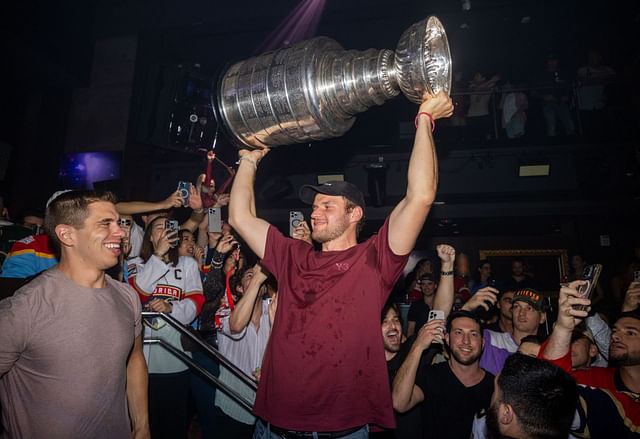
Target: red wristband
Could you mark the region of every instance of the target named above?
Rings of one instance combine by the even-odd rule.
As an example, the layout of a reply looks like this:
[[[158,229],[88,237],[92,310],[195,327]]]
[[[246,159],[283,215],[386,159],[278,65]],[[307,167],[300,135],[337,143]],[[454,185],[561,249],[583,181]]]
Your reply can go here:
[[[424,112],[419,112],[416,117],[414,122],[415,124],[416,130],[418,127],[418,122],[421,115],[425,115],[429,118],[431,125],[431,127],[432,133],[435,129],[435,122],[432,115],[430,113]]]

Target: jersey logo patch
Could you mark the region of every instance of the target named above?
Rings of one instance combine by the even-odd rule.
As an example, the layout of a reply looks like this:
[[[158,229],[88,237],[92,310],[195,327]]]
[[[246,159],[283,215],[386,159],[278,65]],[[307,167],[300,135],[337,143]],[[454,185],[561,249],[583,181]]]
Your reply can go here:
[[[169,285],[157,285],[153,293],[153,296],[156,297],[160,296],[164,298],[180,300],[182,295],[182,289]]]
[[[350,268],[350,264],[348,263],[336,263],[336,268],[341,272],[345,272]]]
[[[30,244],[34,242],[35,240],[33,236],[31,235],[24,238],[17,242],[19,242],[25,244]]]

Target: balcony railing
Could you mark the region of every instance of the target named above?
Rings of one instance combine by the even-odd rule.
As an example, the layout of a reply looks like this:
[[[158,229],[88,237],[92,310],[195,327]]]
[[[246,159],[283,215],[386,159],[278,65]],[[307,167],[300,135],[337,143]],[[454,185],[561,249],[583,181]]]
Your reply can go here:
[[[172,354],[203,376],[206,380],[225,392],[236,402],[250,412],[252,411],[257,385],[254,379],[243,372],[233,364],[214,347],[204,341],[196,335],[187,329],[184,325],[168,314],[157,312],[150,312],[144,311],[142,315],[144,319],[155,318],[161,319],[169,325],[183,337],[187,337],[192,342],[199,346],[203,352],[226,369],[245,386],[249,389],[249,393],[252,393],[252,398],[248,398],[241,393],[238,389],[228,383],[224,382],[198,364],[179,347],[174,346],[160,338],[144,338],[143,343],[147,345],[158,345]]]

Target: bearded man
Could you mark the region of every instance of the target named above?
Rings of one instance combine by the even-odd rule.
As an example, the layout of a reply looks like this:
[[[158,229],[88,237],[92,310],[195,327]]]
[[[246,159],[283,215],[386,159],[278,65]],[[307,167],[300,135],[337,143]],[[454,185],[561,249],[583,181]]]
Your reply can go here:
[[[484,344],[481,323],[476,314],[466,311],[458,311],[451,314],[446,323],[442,320],[436,319],[430,321],[421,328],[410,352],[394,379],[392,392],[394,409],[401,413],[407,411],[422,402],[422,413],[423,433],[430,438],[458,438],[465,439],[469,437],[475,414],[489,407],[493,389],[494,376],[480,367],[480,360]],[[432,343],[443,343],[450,354],[448,361],[419,369],[420,359],[424,350],[429,348]]]

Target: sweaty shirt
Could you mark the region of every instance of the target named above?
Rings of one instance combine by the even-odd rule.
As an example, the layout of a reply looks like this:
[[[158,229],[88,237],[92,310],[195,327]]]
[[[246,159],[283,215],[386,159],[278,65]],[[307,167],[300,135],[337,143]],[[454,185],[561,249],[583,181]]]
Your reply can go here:
[[[264,359],[254,411],[256,415],[278,427],[302,431],[339,431],[369,423],[392,429],[395,425],[383,346],[380,331],[380,312],[406,262],[407,256],[394,255],[388,244],[388,219],[378,233],[365,242],[343,251],[316,251],[308,243],[284,237],[275,227],[269,227],[263,264],[278,280],[278,307]]]

